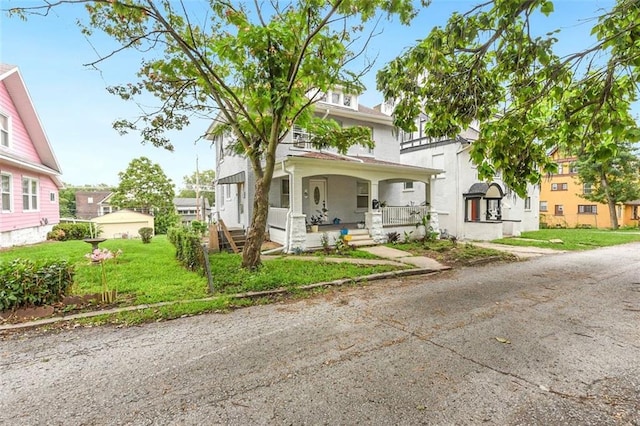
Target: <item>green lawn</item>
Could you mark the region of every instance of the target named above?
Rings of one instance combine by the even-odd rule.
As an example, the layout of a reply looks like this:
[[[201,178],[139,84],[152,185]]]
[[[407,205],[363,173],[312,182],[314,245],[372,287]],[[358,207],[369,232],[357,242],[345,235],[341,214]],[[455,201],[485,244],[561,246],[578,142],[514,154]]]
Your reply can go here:
[[[506,238],[495,240],[492,242],[503,244],[518,246],[530,246],[566,250],[585,250],[608,246],[617,245],[640,241],[640,230],[636,229],[615,231],[599,229],[542,229],[537,231],[523,232],[521,236],[516,238]],[[554,239],[561,240],[561,243],[553,243],[549,241]]]
[[[100,244],[100,248],[107,248],[112,251],[122,250],[122,254],[116,258],[105,262],[107,281],[110,288],[117,288],[119,296],[118,301],[121,305],[130,305],[204,298],[209,296],[207,278],[186,270],[175,259],[175,250],[165,236],[155,236],[149,244],[143,244],[139,239],[125,240],[108,240]],[[289,256],[264,262],[261,269],[253,273],[240,268],[241,256],[237,254],[221,253],[209,255],[214,283],[215,294],[224,295],[253,291],[261,291],[283,287],[294,288],[308,284],[344,278],[351,278],[400,268],[386,265],[374,266],[302,260]],[[48,259],[55,260],[66,260],[77,266],[73,294],[99,293],[101,289],[101,267],[92,263],[84,256],[91,251],[90,245],[82,241],[62,242],[48,242],[32,246],[0,251],[0,262],[7,261],[20,257],[36,260]]]

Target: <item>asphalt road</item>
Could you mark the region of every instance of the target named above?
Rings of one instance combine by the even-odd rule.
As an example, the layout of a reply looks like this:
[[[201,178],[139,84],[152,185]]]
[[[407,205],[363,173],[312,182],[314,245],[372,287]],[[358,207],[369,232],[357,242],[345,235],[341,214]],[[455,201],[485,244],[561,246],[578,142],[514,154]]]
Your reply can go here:
[[[0,340],[0,425],[98,425],[327,424],[494,424],[587,425],[640,424],[640,243],[580,253],[563,253],[510,264],[488,265],[448,272],[435,276],[382,281],[360,288],[342,289],[306,300],[238,310],[228,314],[214,314],[130,328],[79,328],[59,332],[15,334]]]

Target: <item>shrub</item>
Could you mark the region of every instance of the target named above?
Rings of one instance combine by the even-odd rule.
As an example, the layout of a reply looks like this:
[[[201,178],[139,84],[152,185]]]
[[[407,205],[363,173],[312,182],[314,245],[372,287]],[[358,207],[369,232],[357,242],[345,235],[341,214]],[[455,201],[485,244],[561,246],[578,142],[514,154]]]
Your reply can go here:
[[[58,238],[51,238],[59,241],[76,240],[80,240],[91,237],[91,223],[61,223],[54,226],[51,232],[47,236],[49,239],[49,235],[54,235]],[[98,234],[101,232],[98,230]]]
[[[0,311],[27,306],[39,306],[60,301],[72,285],[75,272],[74,267],[66,261],[47,261],[38,264],[28,259],[22,259],[18,258],[10,262],[0,263]]]
[[[398,232],[393,231],[387,233],[387,239],[388,243],[396,244],[399,241],[400,235]]]
[[[65,241],[66,233],[61,229],[57,229],[50,231],[47,235],[47,240],[61,241]]]
[[[143,227],[138,230],[138,232],[142,239],[142,242],[146,244],[150,243],[153,236],[154,229],[150,227]]]
[[[188,269],[194,271],[198,271],[204,275],[205,270],[205,265],[204,252],[201,245],[201,236],[193,232],[190,228],[184,227],[176,227],[168,229],[168,239],[176,248],[176,258]]]
[[[203,222],[195,220],[191,222],[191,227],[194,232],[202,236],[206,235],[208,227],[208,225],[204,222]]]

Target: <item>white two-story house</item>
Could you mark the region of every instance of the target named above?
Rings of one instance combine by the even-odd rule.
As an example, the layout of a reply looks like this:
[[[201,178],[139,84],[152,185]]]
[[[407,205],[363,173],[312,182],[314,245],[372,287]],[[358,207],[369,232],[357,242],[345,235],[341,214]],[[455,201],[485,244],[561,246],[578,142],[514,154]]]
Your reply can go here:
[[[432,186],[431,201],[438,216],[441,232],[465,240],[490,240],[510,236],[518,236],[524,231],[539,229],[539,186],[528,185],[526,198],[518,197],[506,187],[499,174],[490,181],[479,181],[476,167],[471,161],[469,150],[479,134],[478,124],[476,123],[456,137],[435,139],[424,136],[422,130],[427,118],[423,117],[416,120],[417,131],[410,133],[402,132],[399,143],[401,163],[411,165],[415,165],[444,170],[436,178]],[[409,202],[413,191],[423,192],[422,182],[415,182],[395,193],[401,198],[391,200],[395,203]]]
[[[370,128],[375,147],[370,149],[359,146],[352,146],[346,155],[338,154],[336,150],[316,150],[309,144],[310,136],[303,128],[295,126],[277,150],[277,162],[269,195],[270,205],[268,220],[268,231],[271,240],[283,245],[285,251],[304,250],[320,246],[321,235],[325,232],[339,234],[340,229],[356,229],[364,226],[373,242],[385,242],[388,232],[415,231],[415,224],[431,211],[433,187],[439,169],[418,164],[402,164],[397,130],[393,125],[392,117],[379,110],[360,105],[358,96],[338,89],[325,94],[316,104],[315,114],[335,120],[342,126],[366,126]],[[214,139],[216,151],[216,195],[215,218],[224,220],[227,227],[248,227],[251,219],[255,180],[249,162],[245,157],[229,155],[226,147],[230,138],[219,137]],[[413,202],[394,205],[383,200],[395,200],[399,185],[410,185],[420,183],[420,193],[416,189]],[[310,224],[320,219],[320,232],[311,232]],[[437,215],[431,214],[432,227],[437,228]]]

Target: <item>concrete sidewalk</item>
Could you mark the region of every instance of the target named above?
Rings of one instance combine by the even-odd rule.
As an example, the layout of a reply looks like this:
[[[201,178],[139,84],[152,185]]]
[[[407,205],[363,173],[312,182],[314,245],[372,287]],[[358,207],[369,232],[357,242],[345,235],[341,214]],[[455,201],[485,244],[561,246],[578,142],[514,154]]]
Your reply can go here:
[[[530,246],[516,246],[486,242],[468,241],[471,244],[480,247],[502,251],[510,253],[520,258],[529,258],[555,254],[566,253],[566,250],[559,250],[546,248],[542,248]]]
[[[421,268],[430,269],[434,271],[437,271],[450,269],[450,267],[443,265],[434,259],[426,256],[416,256],[404,251],[384,246],[374,246],[370,247],[363,247],[359,249],[383,258],[391,259],[398,262],[415,266]]]

